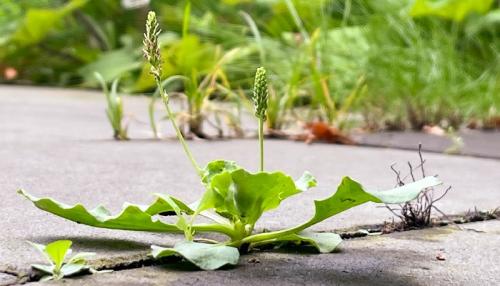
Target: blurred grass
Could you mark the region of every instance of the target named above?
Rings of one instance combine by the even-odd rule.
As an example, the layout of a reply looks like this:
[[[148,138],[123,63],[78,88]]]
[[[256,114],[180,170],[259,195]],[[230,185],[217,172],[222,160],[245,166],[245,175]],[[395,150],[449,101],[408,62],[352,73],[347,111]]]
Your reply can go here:
[[[189,78],[179,88],[188,99],[191,118],[200,117],[201,109],[219,110],[212,99],[241,98],[241,94],[249,96],[254,69],[262,65],[269,71],[271,86],[268,127],[279,129],[294,121],[322,120],[342,128],[357,125],[375,129],[418,129],[427,124],[457,127],[471,120],[486,120],[500,114],[500,16],[499,3],[491,0],[368,0],[364,1],[344,0],[226,0],[196,1],[152,0],[149,4],[131,9],[124,7],[121,1],[3,0],[0,7],[0,72],[13,67],[17,72],[17,78],[0,77],[0,82],[11,83],[95,87],[99,86],[92,74],[99,72],[108,83],[120,76],[122,91],[152,93],[155,88],[141,57],[141,40],[145,13],[151,9],[157,11],[164,31],[161,37],[165,77],[180,75]],[[219,62],[230,53],[230,59]]]

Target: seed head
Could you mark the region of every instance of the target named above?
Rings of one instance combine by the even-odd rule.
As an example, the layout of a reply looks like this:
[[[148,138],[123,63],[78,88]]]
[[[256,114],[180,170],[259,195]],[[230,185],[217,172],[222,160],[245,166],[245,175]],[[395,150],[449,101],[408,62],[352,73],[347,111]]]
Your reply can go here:
[[[161,67],[162,63],[161,59],[160,48],[158,40],[158,37],[161,31],[159,25],[157,21],[155,12],[151,11],[148,14],[146,25],[146,30],[144,34],[144,38],[143,43],[144,47],[143,50],[145,59],[150,63],[151,67],[150,71],[157,81],[160,81],[161,75]]]
[[[259,67],[256,71],[255,78],[253,94],[252,101],[253,99],[255,110],[255,115],[256,117],[265,121],[266,120],[266,116],[267,104],[268,94],[267,77],[265,68]]]

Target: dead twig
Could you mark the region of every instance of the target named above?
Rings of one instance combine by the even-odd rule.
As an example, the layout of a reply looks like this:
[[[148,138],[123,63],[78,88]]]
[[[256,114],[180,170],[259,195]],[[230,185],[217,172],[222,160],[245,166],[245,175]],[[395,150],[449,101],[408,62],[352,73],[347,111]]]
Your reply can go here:
[[[404,229],[419,228],[429,226],[431,223],[432,211],[440,212],[446,219],[446,215],[434,204],[446,196],[451,189],[450,185],[439,195],[435,199],[435,194],[439,191],[434,188],[427,188],[420,193],[415,200],[411,201],[399,206],[399,209],[393,208],[387,205],[385,207],[398,218],[401,220],[401,227]],[[418,179],[415,173],[416,170],[420,169],[420,172],[423,179],[426,175],[425,166],[425,161],[422,154],[422,145],[419,143],[418,155],[419,153],[419,164],[414,167],[411,162],[406,162],[410,172],[404,176],[401,175],[401,171],[395,168],[396,164],[392,164],[390,168],[396,177],[396,186],[401,186],[405,185],[405,182],[409,177],[413,183]]]

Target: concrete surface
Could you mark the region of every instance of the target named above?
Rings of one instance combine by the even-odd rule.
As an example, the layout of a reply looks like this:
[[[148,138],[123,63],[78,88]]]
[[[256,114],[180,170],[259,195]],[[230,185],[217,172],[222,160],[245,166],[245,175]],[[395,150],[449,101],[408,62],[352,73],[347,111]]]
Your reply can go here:
[[[97,251],[101,257],[118,257],[125,259],[132,255],[142,255],[148,251],[150,244],[171,244],[178,236],[97,229],[69,222],[36,209],[30,202],[14,193],[20,187],[37,196],[50,196],[67,203],[81,202],[92,208],[100,203],[117,212],[124,202],[146,204],[152,199],[151,193],[160,192],[169,193],[190,202],[199,197],[203,190],[183,153],[179,144],[174,140],[152,140],[147,121],[147,99],[140,97],[128,97],[124,98],[126,111],[134,116],[130,129],[130,136],[136,140],[117,142],[110,139],[111,131],[104,113],[104,100],[101,94],[87,91],[0,86],[0,202],[3,218],[0,222],[0,272],[15,271],[19,273],[28,271],[31,263],[40,262],[39,256],[23,241],[28,240],[44,243],[67,237],[75,242],[75,250]],[[301,142],[281,141],[266,141],[266,165],[268,170],[282,170],[297,178],[306,169],[317,177],[319,186],[307,193],[287,200],[279,210],[266,214],[259,226],[274,229],[302,222],[312,215],[313,199],[323,198],[333,193],[343,174],[351,176],[370,188],[391,188],[395,179],[388,166],[396,162],[403,170],[408,160],[417,161],[417,153],[410,151],[319,144],[307,145]],[[461,212],[476,206],[481,209],[491,209],[500,206],[500,160],[431,154],[425,154],[428,164],[428,174],[438,174],[446,184],[454,188],[438,206],[447,213]],[[230,141],[189,141],[195,156],[201,164],[220,158],[234,160],[244,167],[256,169],[258,162],[258,146],[256,140],[234,140]],[[332,230],[363,224],[379,223],[391,217],[387,209],[368,204],[353,209],[316,226],[315,230]],[[167,121],[160,122],[163,133],[172,134]]]
[[[208,272],[194,270],[190,265],[181,263],[127,270],[117,271],[112,273],[78,277],[64,280],[64,285],[221,285],[276,285],[412,285],[500,285],[500,265],[497,260],[500,255],[500,220],[486,222],[467,224],[463,230],[459,230],[455,227],[437,228],[350,240],[344,241],[340,252],[327,254],[299,253],[290,250],[286,252],[263,252],[242,256],[240,264],[232,269]]]
[[[408,131],[404,132],[382,132],[361,134],[354,137],[361,145],[384,148],[393,148],[410,150],[414,150],[418,149],[418,143],[422,143],[423,149],[432,152],[443,153],[453,144],[451,139],[445,136],[438,136],[419,132]],[[459,132],[458,136],[462,138],[464,144],[460,151],[461,155],[500,159],[500,132],[496,131],[488,131],[470,130],[466,129]]]

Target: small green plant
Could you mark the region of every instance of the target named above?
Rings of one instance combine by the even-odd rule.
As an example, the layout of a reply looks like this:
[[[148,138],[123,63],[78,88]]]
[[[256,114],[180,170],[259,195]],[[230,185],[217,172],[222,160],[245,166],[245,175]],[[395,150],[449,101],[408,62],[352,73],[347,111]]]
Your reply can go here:
[[[102,75],[96,72],[95,75],[96,79],[100,82],[102,89],[106,97],[107,105],[106,114],[113,130],[113,137],[117,140],[128,140],[127,133],[128,126],[124,123],[123,104],[121,97],[118,94],[117,90],[119,82],[119,79],[116,79],[112,82],[111,89],[109,89],[107,84]]]
[[[48,265],[37,264],[33,264],[32,267],[44,273],[46,275],[41,278],[41,281],[56,280],[86,271],[94,271],[87,265],[86,258],[95,255],[95,253],[83,252],[78,253],[70,258],[65,262],[67,256],[71,254],[72,250],[70,248],[73,243],[69,240],[57,240],[46,245],[30,242],[29,243],[40,252],[49,263]]]
[[[33,202],[36,207],[72,221],[96,227],[129,230],[174,233],[184,233],[185,240],[170,247],[152,246],[152,256],[158,258],[175,255],[183,257],[203,270],[212,270],[227,265],[234,265],[238,263],[240,253],[266,245],[287,243],[308,244],[314,247],[320,252],[324,253],[334,251],[341,241],[340,235],[333,233],[313,233],[309,228],[339,213],[367,202],[394,204],[407,202],[417,197],[422,190],[442,183],[437,178],[432,176],[386,191],[367,191],[357,182],[348,177],[344,177],[336,192],[325,199],[314,201],[314,214],[309,220],[290,228],[262,233],[255,232],[254,227],[264,213],[278,208],[281,202],[289,197],[303,193],[316,185],[316,179],[307,171],[297,180],[280,171],[268,172],[263,169],[263,136],[259,138],[261,150],[259,172],[253,173],[230,161],[218,160],[210,162],[203,168],[199,167],[174,120],[170,120],[189,160],[199,175],[205,191],[201,198],[191,205],[166,194],[155,194],[157,199],[147,206],[126,204],[120,214],[114,215],[102,206],[89,210],[80,204],[70,206],[56,201],[50,198],[37,198],[20,189],[18,192]],[[168,114],[172,113],[169,104],[169,96],[161,86],[161,61],[157,39],[159,29],[154,12],[148,14],[144,44],[145,57],[151,65],[151,73],[155,79]],[[266,115],[267,85],[264,69],[259,69],[256,74],[254,99],[256,115],[262,125]],[[206,232],[223,234],[227,239],[218,241],[199,239],[199,235]],[[158,214],[173,213],[173,221],[167,222],[159,218]],[[203,217],[204,221],[200,222],[199,217]]]

